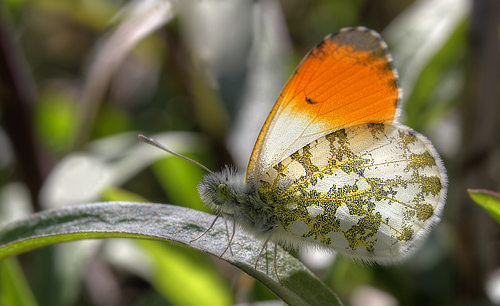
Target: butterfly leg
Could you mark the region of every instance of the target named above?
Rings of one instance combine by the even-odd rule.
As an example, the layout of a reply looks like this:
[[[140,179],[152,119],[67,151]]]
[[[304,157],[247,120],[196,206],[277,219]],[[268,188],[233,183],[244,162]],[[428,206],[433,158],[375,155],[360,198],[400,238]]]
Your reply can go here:
[[[212,229],[216,222],[221,216],[221,214],[218,214],[213,221],[210,226],[209,226],[207,230],[206,230],[200,235],[196,238],[190,241],[189,243],[191,243],[195,241],[196,241],[202,237],[208,232]]]
[[[236,227],[236,223],[233,219],[233,229],[231,237],[227,246],[220,256],[218,257],[222,258],[222,257],[230,247],[232,243],[233,239],[235,235]]]
[[[277,247],[278,245],[275,241],[274,254],[274,268],[275,274],[277,278],[277,279],[282,286],[283,286],[283,284],[280,279],[278,274],[277,267]]]
[[[256,273],[258,262],[264,250],[271,238],[277,228],[277,226],[272,229],[270,234],[263,244],[261,249],[256,260],[254,267],[254,272],[256,275]],[[275,273],[279,282],[283,285],[280,280],[278,275],[277,270],[276,264],[277,260],[276,258],[277,256],[276,251],[277,253],[277,244],[275,244],[274,265]]]

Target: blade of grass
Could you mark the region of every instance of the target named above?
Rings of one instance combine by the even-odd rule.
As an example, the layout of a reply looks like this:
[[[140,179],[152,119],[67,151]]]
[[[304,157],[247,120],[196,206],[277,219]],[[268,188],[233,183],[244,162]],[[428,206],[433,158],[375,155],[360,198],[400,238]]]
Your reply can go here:
[[[126,56],[135,45],[145,37],[170,21],[175,15],[172,2],[165,0],[153,0],[149,1],[134,1],[125,9],[120,14],[124,16],[123,20],[114,31],[99,44],[99,51],[91,63],[80,100],[78,104],[80,107],[79,113],[81,117],[77,121],[79,134],[75,143],[75,147],[79,147],[86,143],[99,105],[113,75]]]
[[[472,189],[468,189],[468,192],[471,199],[482,207],[500,224],[500,194],[489,190]]]
[[[36,306],[37,304],[31,290],[19,264],[15,258],[10,258],[0,262],[0,305],[8,305],[31,306]]]

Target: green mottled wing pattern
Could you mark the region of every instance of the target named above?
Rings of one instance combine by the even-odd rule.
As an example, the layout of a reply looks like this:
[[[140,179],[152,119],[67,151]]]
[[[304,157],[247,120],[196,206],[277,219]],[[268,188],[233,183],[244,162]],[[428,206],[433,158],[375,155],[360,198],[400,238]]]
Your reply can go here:
[[[260,177],[259,194],[262,200],[272,207],[278,225],[277,240],[296,246],[308,244],[331,248],[342,254],[372,261],[383,262],[401,258],[426,235],[430,227],[438,221],[445,199],[446,175],[438,155],[427,138],[402,125],[364,124],[339,130],[313,141],[274,166]]]

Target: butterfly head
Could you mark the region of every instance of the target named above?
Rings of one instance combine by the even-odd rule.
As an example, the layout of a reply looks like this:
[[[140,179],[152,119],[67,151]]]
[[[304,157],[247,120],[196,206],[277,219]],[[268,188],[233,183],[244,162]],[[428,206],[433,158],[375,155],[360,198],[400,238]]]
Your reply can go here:
[[[220,183],[216,188],[216,193],[218,196],[220,198],[224,200],[228,200],[230,199],[232,194],[231,189],[227,183]]]
[[[229,167],[225,167],[221,172],[211,173],[207,174],[197,187],[203,202],[217,214],[221,213],[233,215],[235,207],[238,205],[238,199],[242,193],[244,195],[244,177],[236,172],[235,170]]]

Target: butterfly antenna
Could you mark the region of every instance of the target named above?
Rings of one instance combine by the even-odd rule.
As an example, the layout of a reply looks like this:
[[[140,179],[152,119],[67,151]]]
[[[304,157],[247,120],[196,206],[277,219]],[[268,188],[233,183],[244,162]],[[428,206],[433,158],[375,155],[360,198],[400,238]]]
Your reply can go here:
[[[139,133],[138,138],[143,142],[149,144],[167,152],[195,164],[202,168],[214,176],[216,176],[214,172],[209,169],[205,166],[198,162],[182,155],[171,150],[160,144],[160,143],[153,139],[145,136]]]

